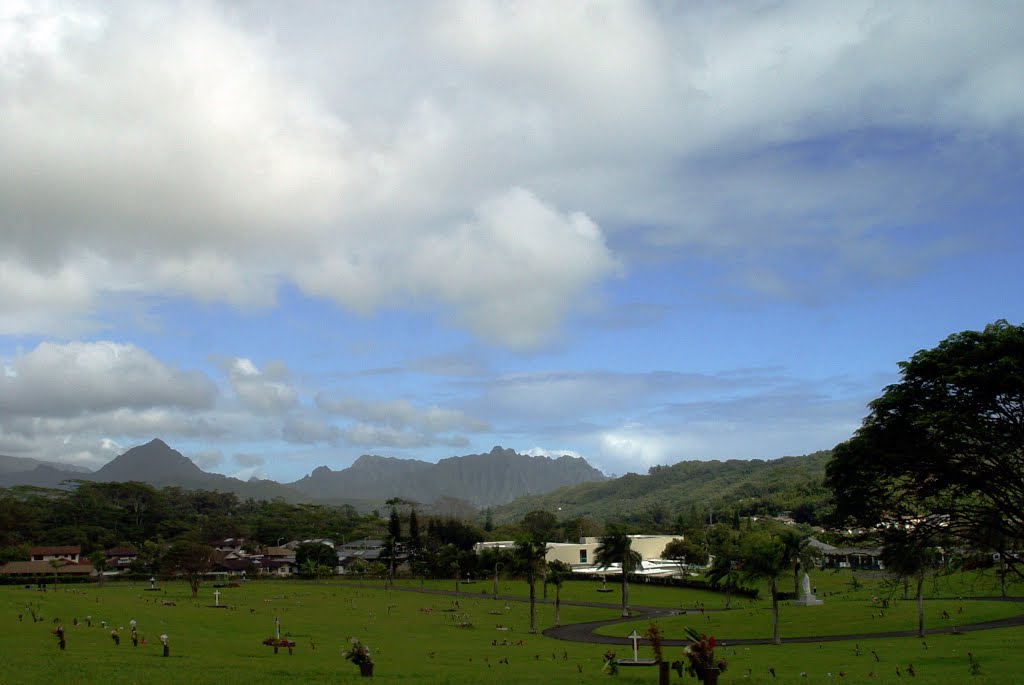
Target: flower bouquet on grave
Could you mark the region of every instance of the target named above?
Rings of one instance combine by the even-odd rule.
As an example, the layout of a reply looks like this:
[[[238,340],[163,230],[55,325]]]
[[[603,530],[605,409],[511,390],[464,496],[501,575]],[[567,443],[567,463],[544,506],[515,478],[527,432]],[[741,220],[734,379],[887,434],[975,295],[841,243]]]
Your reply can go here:
[[[715,638],[698,632],[692,628],[687,628],[685,632],[690,639],[690,643],[684,648],[684,655],[688,661],[685,667],[688,674],[697,678],[706,683],[717,683],[717,675],[727,669],[727,662],[724,658],[716,657],[715,652]]]
[[[281,647],[288,649],[289,656],[293,653],[292,651],[296,644],[295,642],[286,638],[277,638],[273,636],[270,636],[263,640],[262,644],[266,646],[271,646],[274,648],[274,652],[276,655]]]
[[[350,638],[350,644],[349,648],[343,651],[343,656],[354,664],[360,668],[361,675],[366,676],[372,676],[374,663],[370,651],[369,647],[360,642],[357,638]]]
[[[618,675],[619,668],[615,653],[609,649],[603,654],[604,662],[602,670],[605,673],[612,676]]]

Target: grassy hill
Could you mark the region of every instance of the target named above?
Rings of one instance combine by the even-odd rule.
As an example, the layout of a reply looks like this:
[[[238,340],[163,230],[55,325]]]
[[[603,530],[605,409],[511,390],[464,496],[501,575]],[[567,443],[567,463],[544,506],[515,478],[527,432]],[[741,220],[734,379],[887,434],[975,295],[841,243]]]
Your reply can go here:
[[[688,525],[695,525],[686,518],[697,516],[706,521],[709,510],[717,520],[736,512],[742,515],[774,515],[787,510],[799,520],[815,522],[829,506],[831,494],[822,484],[826,465],[831,456],[831,451],[821,451],[809,455],[767,460],[686,461],[672,465],[652,467],[646,475],[630,474],[612,480],[563,488],[541,495],[522,497],[492,511],[493,522],[498,525],[519,521],[529,511],[545,510],[556,514],[561,521],[581,517],[599,521],[622,521],[652,530],[673,528],[680,518]]]

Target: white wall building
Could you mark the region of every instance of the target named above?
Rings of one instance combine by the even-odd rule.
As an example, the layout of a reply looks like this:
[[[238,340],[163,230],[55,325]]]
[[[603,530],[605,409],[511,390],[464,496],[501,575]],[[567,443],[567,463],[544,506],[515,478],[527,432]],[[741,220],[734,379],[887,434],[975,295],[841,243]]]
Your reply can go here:
[[[620,572],[620,564],[614,564],[605,570],[596,566],[595,553],[600,543],[600,537],[583,537],[576,543],[547,543],[546,561],[561,561],[570,565],[574,572],[614,575]],[[637,575],[681,575],[681,569],[677,562],[660,559],[664,550],[671,540],[683,540],[683,535],[630,535],[632,542],[632,549],[640,554],[642,562],[641,568],[636,571]],[[475,548],[478,553],[483,549],[491,548],[503,550],[512,550],[515,546],[515,541],[494,541],[478,543]]]

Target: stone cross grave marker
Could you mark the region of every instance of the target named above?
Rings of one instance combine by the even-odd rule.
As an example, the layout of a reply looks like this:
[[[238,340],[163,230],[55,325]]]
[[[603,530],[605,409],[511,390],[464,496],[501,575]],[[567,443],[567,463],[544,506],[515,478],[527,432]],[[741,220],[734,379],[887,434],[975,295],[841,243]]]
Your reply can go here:
[[[633,656],[633,661],[638,661],[638,642],[641,637],[634,628],[628,639],[632,640]]]

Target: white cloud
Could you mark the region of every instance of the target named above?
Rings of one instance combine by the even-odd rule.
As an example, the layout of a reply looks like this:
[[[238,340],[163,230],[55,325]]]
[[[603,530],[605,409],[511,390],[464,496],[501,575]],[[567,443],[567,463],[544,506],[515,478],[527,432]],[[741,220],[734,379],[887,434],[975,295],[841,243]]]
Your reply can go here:
[[[470,442],[461,432],[482,433],[490,428],[487,423],[467,415],[461,411],[433,406],[420,408],[405,400],[397,400],[389,402],[373,402],[352,398],[331,398],[321,394],[316,397],[316,404],[319,409],[330,414],[351,419],[352,423],[340,429],[331,426],[329,435],[352,446],[406,449],[437,446],[466,447]],[[307,434],[318,435],[317,426],[307,427]]]
[[[555,459],[564,456],[568,456],[576,458],[585,458],[582,454],[574,450],[568,449],[550,449],[539,447],[534,447],[522,453],[532,456],[543,456]]]
[[[499,376],[482,388],[478,403],[479,411],[496,420],[514,418],[556,420],[560,417],[568,417],[572,420],[609,412],[615,413],[637,411],[640,406],[672,399],[726,391],[743,386],[764,386],[774,382],[774,374],[759,370],[750,370],[734,376],[727,373],[719,374],[685,373],[670,371],[654,371],[642,373],[627,373],[608,371],[569,371],[555,370],[517,373]]]
[[[209,471],[214,468],[221,466],[226,462],[222,451],[217,449],[209,449],[207,450],[201,450],[193,452],[190,459],[204,471]]]
[[[282,428],[282,437],[286,442],[311,444],[323,442],[334,445],[340,438],[340,432],[337,427],[317,417],[305,415],[291,415],[285,418]]]
[[[87,320],[95,305],[92,289],[83,269],[66,264],[50,269],[36,270],[10,257],[6,258],[0,250],[0,295],[4,296],[0,304],[0,335],[17,335],[35,333],[59,334],[96,327]]]
[[[42,8],[2,17],[7,31],[45,33],[47,40],[23,41],[1,53],[18,66],[0,72],[8,97],[2,105],[0,193],[6,242],[0,262],[20,264],[14,282],[0,278],[0,332],[69,332],[89,325],[101,294],[172,294],[248,307],[273,305],[278,285],[289,281],[359,312],[394,304],[411,296],[454,309],[453,319],[490,339],[514,346],[532,346],[552,335],[571,300],[607,274],[612,260],[594,223],[581,214],[562,215],[524,191],[495,192],[491,187],[470,192],[470,205],[456,204],[432,179],[443,178],[436,167],[453,163],[461,123],[429,104],[419,104],[382,124],[394,134],[380,138],[367,129],[356,131],[305,81],[288,72],[282,46],[269,37],[249,33],[238,20],[212,5],[81,9],[84,20],[66,21]],[[22,317],[37,303],[47,303],[64,317]],[[498,261],[494,249],[513,251],[514,270]],[[489,315],[487,303],[509,302],[505,317]],[[523,250],[509,231],[532,235],[530,249]],[[480,206],[478,222],[459,223],[475,204]],[[437,140],[433,158],[421,159],[429,139]],[[44,288],[44,275],[54,272],[61,278]]]
[[[38,3],[13,1],[0,10],[0,336],[51,336],[60,341],[107,334],[128,313],[181,297],[247,309],[275,306],[280,289],[296,289],[358,312],[408,308],[469,331],[478,341],[531,352],[550,343],[619,274],[635,278],[651,261],[672,270],[673,279],[630,280],[631,296],[672,303],[687,280],[701,279],[699,291],[748,303],[752,293],[771,300],[819,301],[857,282],[901,278],[941,256],[970,248],[999,249],[998,221],[972,223],[972,238],[953,241],[941,219],[959,216],[970,193],[1014,191],[1024,144],[1024,4],[786,0],[756,5],[459,1],[419,5],[324,3],[297,12],[274,3]],[[502,430],[526,444],[577,444],[583,452],[646,461],[695,454],[749,456],[749,434],[764,448],[783,443],[769,404],[776,399],[808,416],[821,398],[790,396],[779,379],[690,374],[557,371],[522,373],[518,361],[487,381],[498,357],[432,354],[418,370],[451,374],[447,408],[416,399],[387,402],[344,400],[341,407],[304,408],[300,389],[283,366],[238,357],[223,367],[235,398],[221,398],[205,374],[176,367],[128,344],[61,341],[0,359],[0,446],[22,454],[63,455],[93,464],[125,440],[171,434],[215,440],[241,436],[305,443],[412,446],[461,443],[464,434]],[[845,427],[830,410],[784,428],[819,443]],[[696,426],[717,438],[696,441]]]
[[[259,455],[246,453],[235,453],[233,456],[234,461],[240,466],[244,468],[250,468],[260,466],[265,464],[265,458]]]
[[[465,437],[459,436],[438,436],[418,431],[398,429],[388,426],[381,426],[362,423],[355,423],[341,430],[342,438],[349,444],[358,447],[376,447],[401,449],[420,448],[441,445],[446,445],[454,447],[466,447],[469,443]]]
[[[618,429],[602,433],[599,437],[600,458],[602,463],[611,463],[627,472],[646,472],[647,468],[653,465],[678,461],[671,453],[692,453],[695,446],[680,436],[673,438],[650,430],[640,425],[625,425]]]
[[[871,258],[847,259],[849,238],[874,229],[880,254],[900,240],[890,231],[961,186],[943,168],[970,168],[974,140],[996,136],[1020,146],[1024,99],[1016,77],[1024,68],[1022,7],[910,2],[892,5],[792,1],[745,9],[716,4],[667,9],[641,3],[541,3],[457,2],[418,8],[324,6],[304,14],[212,4],[68,5],[8,4],[0,15],[0,84],[8,96],[0,105],[0,226],[0,333],[73,333],[103,324],[96,304],[108,296],[176,295],[246,307],[273,306],[279,285],[290,283],[361,313],[415,303],[493,343],[531,349],[554,339],[566,314],[625,261],[605,243],[629,250],[635,234],[651,245],[745,256],[775,297],[793,296],[787,270],[772,266],[779,244],[810,244],[840,273],[871,263]],[[897,172],[878,173],[887,153],[869,146],[841,159],[858,161],[824,165],[855,131],[926,133],[948,142],[946,165],[917,150]],[[766,160],[793,146],[821,152],[792,166]],[[904,200],[879,204],[897,184]],[[824,214],[846,216],[845,226],[821,220]],[[724,276],[746,287],[743,271]]]
[[[71,417],[92,412],[115,411],[120,409],[145,410],[173,408],[200,409],[211,407],[217,390],[205,375],[197,371],[185,371],[169,367],[135,345],[101,341],[89,343],[79,342],[63,344],[43,342],[30,351],[6,361],[5,366],[14,372],[0,377],[0,410],[11,416],[35,415],[42,416]]]
[[[222,365],[229,379],[232,388],[236,396],[242,404],[251,409],[264,412],[278,412],[297,405],[298,395],[296,391],[287,381],[289,374],[286,366],[280,362],[267,363],[265,370],[261,372],[248,358],[235,358],[224,361]]]
[[[435,290],[441,300],[456,304],[457,318],[482,337],[526,348],[536,346],[547,339],[563,317],[569,303],[575,301],[585,288],[615,271],[616,263],[606,246],[600,230],[590,218],[578,211],[564,216],[525,189],[515,188],[480,205],[473,221],[464,223],[443,240],[423,241],[411,266],[416,279],[423,282],[425,288]]]
[[[425,408],[418,408],[406,400],[398,400],[380,403],[370,402],[353,398],[334,399],[321,395],[316,398],[317,406],[325,411],[355,419],[359,421],[377,423],[400,429],[409,428],[430,433],[456,431],[481,432],[488,428],[486,423],[468,416],[460,411],[433,406]]]

